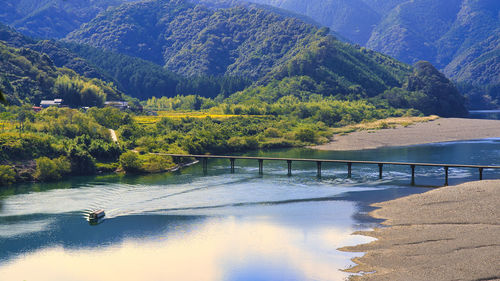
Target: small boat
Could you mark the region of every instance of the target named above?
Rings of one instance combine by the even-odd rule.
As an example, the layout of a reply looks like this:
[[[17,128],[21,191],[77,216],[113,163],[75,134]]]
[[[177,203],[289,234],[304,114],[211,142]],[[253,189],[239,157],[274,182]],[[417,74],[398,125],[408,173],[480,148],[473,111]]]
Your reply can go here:
[[[103,209],[98,210],[94,211],[89,214],[89,223],[92,224],[97,224],[101,222],[104,218],[105,217],[105,213]]]

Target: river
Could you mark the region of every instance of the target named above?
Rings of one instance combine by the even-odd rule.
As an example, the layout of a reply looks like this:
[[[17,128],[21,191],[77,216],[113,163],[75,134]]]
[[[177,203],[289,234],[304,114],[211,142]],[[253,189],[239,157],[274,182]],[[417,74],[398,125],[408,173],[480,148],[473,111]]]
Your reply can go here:
[[[427,186],[438,186],[444,183],[443,168],[416,168],[417,187],[410,186],[410,171],[408,167],[384,167],[384,180],[378,180],[378,166],[353,165],[353,179],[346,179],[347,169],[345,165],[323,164],[322,178],[316,178],[316,163],[293,163],[293,175],[288,178],[286,162],[264,162],[264,176],[258,176],[258,163],[254,161],[236,161],[236,174],[229,174],[229,160],[211,160],[208,175],[204,176],[200,165],[195,165],[174,173],[142,176],[121,176],[115,175],[74,178],[56,183],[18,185],[1,191],[0,199],[0,280],[208,280],[249,281],[266,280],[344,280],[348,275],[340,271],[353,265],[350,259],[363,253],[346,253],[338,251],[339,247],[369,242],[371,238],[351,234],[357,230],[364,230],[377,226],[379,222],[367,216],[371,203],[427,191]],[[247,153],[252,156],[322,158],[469,164],[500,165],[500,139],[483,140],[345,152],[329,152],[306,149],[295,149]],[[450,169],[450,185],[478,178],[477,171],[468,169]],[[106,209],[106,219],[100,225],[92,226],[86,221],[87,213],[96,208]],[[486,170],[485,178],[500,178],[500,174]]]
[[[500,120],[500,110],[475,110],[473,111],[469,111],[469,118],[478,119],[485,119]]]

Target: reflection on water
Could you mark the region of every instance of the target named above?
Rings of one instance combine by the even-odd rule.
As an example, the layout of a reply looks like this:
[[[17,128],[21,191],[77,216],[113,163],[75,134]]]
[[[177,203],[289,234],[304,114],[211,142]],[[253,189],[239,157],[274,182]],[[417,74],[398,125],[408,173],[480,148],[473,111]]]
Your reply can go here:
[[[370,241],[366,238],[350,235],[353,229],[318,226],[299,229],[294,225],[278,223],[265,217],[259,217],[252,219],[241,219],[229,217],[209,219],[187,230],[179,230],[175,228],[166,232],[143,233],[146,237],[128,237],[120,243],[105,244],[98,247],[67,248],[63,245],[57,245],[32,252],[26,256],[20,256],[4,264],[0,269],[0,276],[6,280],[165,280],[166,276],[170,280],[341,280],[345,275],[337,269],[347,267],[353,254],[337,253],[335,249],[344,245]]]
[[[485,119],[496,120],[500,120],[500,110],[476,110],[472,111],[469,111],[469,118],[476,119]]]
[[[229,163],[225,160],[209,161],[209,175],[205,177],[199,165],[171,174],[140,176],[115,176],[77,178],[57,183],[22,185],[2,190],[0,197],[0,280],[297,280],[340,280],[347,276],[341,269],[351,266],[350,258],[356,255],[337,251],[339,247],[367,242],[370,238],[351,235],[356,230],[373,227],[379,222],[367,216],[371,203],[426,191],[428,189],[409,186],[410,172],[408,167],[384,167],[384,179],[379,181],[377,165],[353,165],[353,179],[346,179],[346,165],[324,163],[322,177],[316,178],[316,163],[293,163],[293,177],[286,176],[286,162],[264,162],[264,176],[258,176],[257,161],[236,161],[236,174],[229,174]],[[350,152],[327,152],[299,149],[250,153],[260,156],[420,162],[500,165],[500,139],[485,140]],[[417,184],[438,186],[443,184],[444,171],[440,168],[417,168]],[[450,184],[477,179],[477,171],[469,169],[450,169]],[[89,211],[98,208],[106,209],[106,221],[96,226],[90,226],[85,219]],[[499,178],[498,171],[485,171],[485,178]]]

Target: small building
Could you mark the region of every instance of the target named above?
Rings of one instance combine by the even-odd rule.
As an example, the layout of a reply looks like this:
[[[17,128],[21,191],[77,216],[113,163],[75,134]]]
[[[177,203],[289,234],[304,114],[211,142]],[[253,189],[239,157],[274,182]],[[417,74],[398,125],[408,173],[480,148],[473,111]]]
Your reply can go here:
[[[128,102],[124,101],[106,101],[105,104],[105,106],[109,107],[113,107],[117,108],[121,110],[128,109],[129,107],[129,106]]]
[[[56,99],[52,100],[42,100],[40,104],[40,107],[43,108],[47,108],[51,106],[60,107],[63,101],[62,99]]]
[[[42,107],[34,106],[33,105],[32,110],[35,112],[40,112],[42,109]]]

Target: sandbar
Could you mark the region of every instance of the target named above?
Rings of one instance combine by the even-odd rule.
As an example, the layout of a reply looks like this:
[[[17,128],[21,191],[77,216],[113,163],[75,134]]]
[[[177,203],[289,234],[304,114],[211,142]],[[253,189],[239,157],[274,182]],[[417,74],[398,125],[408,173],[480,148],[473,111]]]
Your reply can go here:
[[[436,189],[428,192],[381,203],[374,204],[378,209],[370,213],[374,217],[387,220],[382,224],[389,226],[366,232],[357,232],[360,234],[374,237],[379,239],[369,244],[347,247],[340,250],[355,252],[365,252],[365,256],[353,259],[358,265],[346,271],[355,273],[364,272],[369,274],[351,277],[352,280],[490,280],[500,280],[500,180],[489,180],[468,183]]]
[[[469,140],[491,138],[500,138],[500,120],[487,120],[475,119],[453,118],[440,118],[432,121],[417,123],[407,126],[398,126],[394,128],[373,130],[366,130],[353,132],[345,135],[335,135],[329,143],[312,147],[312,148],[322,150],[338,151],[372,149],[383,147],[396,146],[403,146],[432,143]]]

